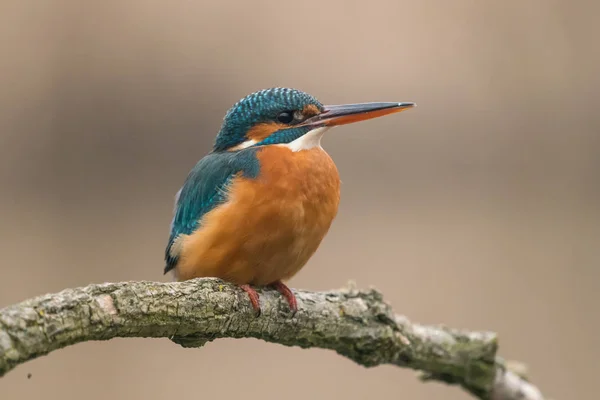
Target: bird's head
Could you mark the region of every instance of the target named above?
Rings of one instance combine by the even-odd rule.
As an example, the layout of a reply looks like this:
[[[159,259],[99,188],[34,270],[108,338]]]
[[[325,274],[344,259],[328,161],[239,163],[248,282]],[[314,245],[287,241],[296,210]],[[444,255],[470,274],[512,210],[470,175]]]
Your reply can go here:
[[[325,106],[312,96],[299,90],[288,88],[270,88],[253,93],[238,101],[227,113],[215,142],[213,151],[232,151],[254,146],[295,143],[298,149],[308,146],[318,145],[322,134],[331,127],[360,121],[402,111],[416,105],[412,103],[367,103]]]

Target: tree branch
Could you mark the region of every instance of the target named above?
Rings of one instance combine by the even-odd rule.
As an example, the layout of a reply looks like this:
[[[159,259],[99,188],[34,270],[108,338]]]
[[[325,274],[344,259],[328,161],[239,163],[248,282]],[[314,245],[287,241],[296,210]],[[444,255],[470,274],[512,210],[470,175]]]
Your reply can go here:
[[[59,293],[40,296],[0,310],[0,377],[21,363],[82,341],[106,340],[116,337],[166,337],[185,347],[199,347],[217,338],[256,338],[282,345],[331,349],[365,367],[390,364],[422,371],[424,380],[434,380],[461,386],[476,397],[485,400],[544,400],[542,394],[522,377],[506,368],[496,356],[497,340],[495,333],[460,331],[443,327],[427,326],[411,323],[407,318],[394,314],[376,290],[360,291],[353,288],[327,292],[295,291],[300,309],[292,318],[285,301],[273,290],[260,290],[262,314],[256,318],[244,291],[218,279],[209,278],[176,283],[139,282],[109,283],[65,290]]]

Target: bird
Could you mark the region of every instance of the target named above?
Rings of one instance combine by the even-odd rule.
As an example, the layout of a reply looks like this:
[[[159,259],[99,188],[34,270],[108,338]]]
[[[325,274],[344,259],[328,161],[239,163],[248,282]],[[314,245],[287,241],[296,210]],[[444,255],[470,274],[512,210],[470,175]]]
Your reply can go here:
[[[176,195],[168,242],[165,251],[164,275],[172,271],[175,281],[184,281],[196,278],[213,277],[236,285],[246,293],[256,314],[261,312],[257,287],[269,287],[279,291],[294,314],[298,310],[297,299],[286,283],[303,268],[319,247],[337,214],[340,197],[340,177],[336,165],[321,145],[322,136],[331,128],[400,112],[416,106],[414,102],[377,102],[339,105],[324,105],[313,96],[298,89],[275,87],[256,91],[241,99],[226,112],[211,151],[192,168]]]

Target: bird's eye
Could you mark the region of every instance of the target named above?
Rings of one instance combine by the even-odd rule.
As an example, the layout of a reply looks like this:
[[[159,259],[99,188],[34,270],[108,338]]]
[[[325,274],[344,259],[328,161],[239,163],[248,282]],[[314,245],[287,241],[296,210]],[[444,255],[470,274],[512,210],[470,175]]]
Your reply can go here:
[[[282,112],[277,116],[277,120],[282,123],[287,124],[291,123],[294,119],[294,116],[292,112],[284,111],[286,112]]]

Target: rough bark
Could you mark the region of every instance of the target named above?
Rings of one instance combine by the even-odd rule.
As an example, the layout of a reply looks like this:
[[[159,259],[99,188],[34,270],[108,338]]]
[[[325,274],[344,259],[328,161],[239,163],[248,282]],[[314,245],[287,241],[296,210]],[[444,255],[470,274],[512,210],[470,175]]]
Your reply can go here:
[[[396,315],[376,290],[361,291],[353,288],[327,292],[295,291],[300,310],[292,317],[284,299],[274,290],[259,290],[262,312],[260,316],[255,315],[244,292],[234,286],[217,279],[198,279],[180,283],[132,282],[97,284],[37,297],[0,310],[0,377],[21,363],[82,341],[107,340],[116,337],[144,337],[167,338],[184,347],[199,347],[217,338],[255,338],[288,346],[328,348],[368,368],[386,363],[422,371],[422,379],[459,385],[478,398],[488,400],[544,400],[542,394],[524,378],[506,368],[496,356],[497,340],[495,333],[461,331],[440,326],[427,326],[413,323],[403,316]]]

